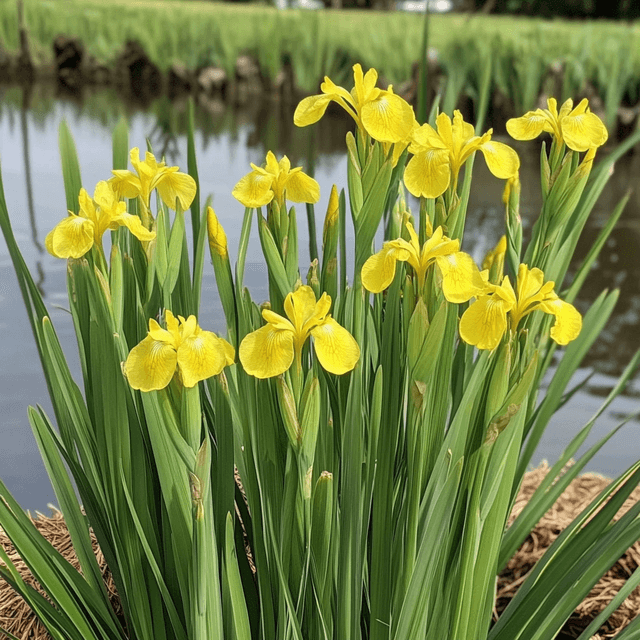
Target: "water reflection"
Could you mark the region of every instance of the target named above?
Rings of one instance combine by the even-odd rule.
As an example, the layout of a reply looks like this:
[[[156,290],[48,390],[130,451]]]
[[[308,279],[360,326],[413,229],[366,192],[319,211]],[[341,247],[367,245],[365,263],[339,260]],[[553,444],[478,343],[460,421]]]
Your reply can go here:
[[[18,88],[0,88],[0,140],[4,183],[15,233],[26,259],[42,289],[76,379],[80,379],[73,328],[66,307],[65,265],[47,254],[43,247],[46,234],[65,214],[65,200],[57,144],[58,124],[65,117],[75,138],[85,187],[91,191],[96,183],[109,175],[111,164],[111,132],[123,114],[130,122],[130,145],[143,147],[147,138],[158,155],[165,155],[168,162],[186,167],[187,103],[158,99],[147,110],[123,102],[111,91],[87,92],[81,97],[61,95],[55,87],[34,86],[32,93]],[[332,182],[346,188],[345,135],[354,125],[339,108],[331,109],[316,126],[300,129],[291,126],[295,104],[258,99],[241,109],[228,108],[220,101],[201,98],[196,107],[196,147],[203,198],[212,193],[217,214],[228,234],[231,252],[238,244],[242,208],[230,195],[233,184],[249,170],[249,162],[262,163],[269,148],[279,156],[287,154],[295,167],[302,165],[321,184],[322,200],[316,208],[320,232]],[[631,197],[620,222],[603,251],[576,304],[584,312],[603,288],[620,288],[620,297],[614,316],[588,356],[578,378],[583,379],[591,366],[597,371],[577,398],[558,415],[537,451],[536,462],[545,456],[554,461],[571,436],[591,417],[640,343],[640,194],[636,190]],[[41,509],[53,497],[26,420],[26,406],[38,402],[48,407],[44,381],[4,242],[0,239],[0,300],[2,304],[0,352],[0,408],[3,448],[0,452],[0,475],[24,506]],[[474,187],[470,198],[465,247],[479,262],[503,232],[502,182],[492,177],[483,161],[474,165]],[[583,234],[572,269],[574,273],[616,204],[640,173],[640,154],[629,154],[620,161]],[[526,233],[540,209],[539,147],[536,143],[514,144],[522,160],[522,215]],[[639,409],[640,375],[600,421],[587,446],[609,431],[622,416]],[[610,445],[591,465],[591,469],[615,475],[640,456],[636,447],[625,446],[623,438]],[[202,325],[215,330],[224,329],[213,276],[206,268],[203,284]],[[252,236],[245,280],[257,300],[268,296],[258,240]],[[316,221],[302,208],[298,210],[302,275],[321,237],[312,237]]]

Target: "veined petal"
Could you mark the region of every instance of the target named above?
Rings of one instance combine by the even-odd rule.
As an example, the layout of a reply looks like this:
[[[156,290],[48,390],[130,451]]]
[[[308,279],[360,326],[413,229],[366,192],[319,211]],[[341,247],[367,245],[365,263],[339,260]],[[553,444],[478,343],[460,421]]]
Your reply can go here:
[[[404,181],[408,191],[417,197],[435,198],[445,192],[449,185],[451,177],[451,171],[448,151],[443,149],[430,149],[413,156],[407,164],[404,174]]]
[[[308,321],[316,314],[316,298],[313,290],[309,285],[304,285],[299,287],[296,291],[288,294],[285,299],[284,304],[284,309],[289,319],[295,328],[296,338],[304,341],[307,336],[302,337],[304,324]]]
[[[547,116],[540,108],[535,111],[529,111],[522,116],[517,118],[512,118],[507,121],[506,126],[508,132],[514,139],[523,141],[534,139],[544,131],[547,120]]]
[[[381,251],[369,257],[363,265],[361,273],[361,280],[364,288],[373,293],[379,293],[390,286],[394,278],[397,260],[403,261],[407,261],[411,254],[407,249],[399,248],[389,243],[385,243]]]
[[[310,331],[314,341],[315,352],[322,367],[329,372],[337,375],[341,375],[353,369],[356,365],[360,356],[360,349],[356,341],[349,332],[331,317],[327,317],[323,323]]]
[[[576,115],[572,113],[561,119],[561,129],[565,142],[570,149],[580,152],[586,151],[591,148],[598,147],[604,144],[608,138],[608,133],[605,126],[596,114],[589,112],[580,113]]]
[[[479,146],[484,156],[488,167],[493,175],[501,179],[508,179],[518,174],[520,165],[520,161],[516,151],[507,145],[490,139]]]
[[[361,118],[364,127],[371,137],[382,142],[399,142],[407,138],[412,132],[415,118],[413,108],[401,97],[386,91],[381,91],[376,99],[367,101],[361,108]]]
[[[504,300],[498,296],[492,295],[482,295],[465,311],[460,321],[459,330],[461,338],[467,343],[475,346],[479,349],[495,349],[500,342],[507,328],[507,313],[505,308],[506,304]]]
[[[58,223],[45,239],[45,245],[50,254],[58,258],[79,258],[88,252],[94,244],[94,222],[86,218],[72,214]]]
[[[221,340],[213,332],[197,330],[194,334],[183,340],[177,352],[177,361],[184,386],[188,388],[192,387],[199,382],[220,373],[227,363],[227,356]]]
[[[178,171],[178,167],[170,167],[164,169],[154,185],[163,201],[170,209],[175,210],[177,198],[183,211],[189,208],[196,195],[197,187],[194,179],[189,175]]]
[[[149,335],[131,350],[125,363],[124,370],[125,375],[131,387],[145,392],[162,389],[168,385],[172,378],[176,368],[177,360],[176,350],[170,345],[162,341],[156,340]]]
[[[293,362],[294,356],[294,336],[292,331],[278,329],[269,324],[245,336],[239,348],[239,359],[247,373],[261,379],[277,376],[288,370]]]
[[[141,186],[140,179],[132,172],[128,170],[112,170],[113,176],[108,182],[109,182],[118,199],[127,198],[135,198],[139,195],[141,195]]]
[[[291,173],[285,183],[285,191],[287,199],[298,203],[317,203],[320,198],[320,187],[317,181],[301,171],[294,172],[296,173]]]
[[[294,113],[294,124],[299,127],[307,126],[315,123],[321,119],[325,112],[330,102],[334,99],[332,95],[321,95],[323,94],[306,97],[298,104]]]
[[[271,189],[274,177],[265,175],[252,171],[241,179],[236,185],[231,194],[246,207],[253,208],[257,208],[269,204],[275,195]]]
[[[156,233],[145,228],[140,219],[137,215],[130,214],[125,212],[112,220],[121,226],[126,226],[133,235],[140,241],[150,241],[156,237]]]
[[[485,288],[485,284],[476,265],[471,256],[463,252],[457,252],[449,255],[436,258],[436,262],[442,275],[442,289],[446,299],[453,303],[462,303],[480,295]]]
[[[545,312],[555,316],[555,322],[550,331],[550,335],[555,342],[561,345],[565,345],[578,337],[582,327],[582,319],[581,315],[574,306],[558,298],[557,299],[545,301],[538,306]]]

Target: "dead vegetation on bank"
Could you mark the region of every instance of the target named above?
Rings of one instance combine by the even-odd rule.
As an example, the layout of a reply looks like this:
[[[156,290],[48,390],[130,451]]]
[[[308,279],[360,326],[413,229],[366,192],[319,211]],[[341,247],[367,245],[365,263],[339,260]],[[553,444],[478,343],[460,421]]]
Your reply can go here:
[[[495,615],[501,613],[513,597],[531,569],[557,537],[599,492],[611,481],[597,474],[584,474],[574,480],[534,529],[500,575],[498,581]],[[564,637],[576,638],[606,606],[640,564],[640,542],[636,542],[601,579],[567,622],[563,628]],[[49,636],[24,602],[6,582],[0,582],[0,626],[22,640],[48,640]],[[33,521],[36,527],[67,560],[79,568],[66,526],[60,512],[54,511],[50,518],[39,514]],[[592,640],[604,640],[611,638],[633,620],[640,608],[640,587],[627,598]],[[550,469],[543,463],[540,467],[526,474],[514,506],[510,522],[518,515]],[[117,615],[121,615],[120,603],[111,574],[92,533],[94,548],[111,602]],[[6,536],[0,533],[0,542],[20,573],[27,578],[34,587],[38,587]],[[637,488],[620,511],[618,518],[640,498],[640,488]]]

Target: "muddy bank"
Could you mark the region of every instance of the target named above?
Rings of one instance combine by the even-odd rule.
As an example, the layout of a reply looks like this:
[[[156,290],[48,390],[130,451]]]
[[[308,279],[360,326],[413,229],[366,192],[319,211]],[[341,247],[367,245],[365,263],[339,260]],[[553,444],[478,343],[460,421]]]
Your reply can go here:
[[[37,62],[30,51],[28,34],[25,29],[20,29],[20,51],[9,52],[0,47],[0,84],[54,82],[67,92],[79,92],[88,87],[114,87],[126,100],[145,106],[158,97],[167,96],[172,99],[193,95],[205,100],[212,99],[239,106],[246,105],[257,99],[274,99],[294,103],[306,94],[298,88],[292,67],[286,63],[272,79],[264,73],[257,59],[249,55],[239,55],[231,73],[219,66],[211,65],[192,70],[181,64],[174,64],[166,71],[158,67],[138,42],[129,40],[108,66],[87,52],[87,48],[80,39],[61,35],[54,40],[48,62]],[[494,127],[497,132],[504,132],[505,120],[522,114],[516,113],[512,99],[495,89],[488,108],[486,127]],[[614,140],[625,138],[639,127],[640,102],[634,105],[621,105],[618,109],[616,126],[609,136]],[[548,69],[541,85],[544,89],[538,98],[538,106],[545,107],[548,95],[561,95],[565,70],[563,64],[555,64]],[[446,75],[435,50],[430,50],[428,73],[428,94],[430,103],[446,84]],[[418,62],[412,67],[412,78],[395,86],[394,90],[415,106],[417,100]],[[589,99],[591,109],[604,119],[604,101],[593,86],[587,81],[581,95],[573,96],[576,101],[584,97]],[[475,103],[471,96],[462,93],[457,104],[468,121],[475,121]],[[389,82],[381,76],[379,84],[386,87]],[[318,87],[322,79],[318,77]]]

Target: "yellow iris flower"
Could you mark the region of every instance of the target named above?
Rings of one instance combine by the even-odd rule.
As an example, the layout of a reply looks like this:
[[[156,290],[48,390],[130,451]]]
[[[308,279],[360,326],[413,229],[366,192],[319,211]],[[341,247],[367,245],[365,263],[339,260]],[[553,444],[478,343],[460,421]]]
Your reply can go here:
[[[193,178],[187,174],[180,172],[177,166],[167,167],[164,162],[157,162],[155,157],[151,152],[146,152],[144,161],[140,160],[139,148],[133,148],[130,152],[130,161],[135,170],[135,173],[129,170],[113,170],[114,177],[109,180],[119,198],[135,198],[140,196],[146,207],[150,207],[150,195],[155,188],[167,207],[175,210],[177,198],[183,211],[189,208],[196,194],[197,187]]]
[[[239,349],[239,358],[246,372],[261,379],[277,376],[288,370],[295,359],[300,367],[302,349],[307,339],[313,337],[316,356],[324,369],[333,374],[340,375],[352,370],[356,365],[360,356],[360,349],[352,335],[327,313],[331,306],[331,297],[325,292],[317,302],[312,288],[305,285],[285,297],[284,308],[288,319],[270,310],[263,310],[262,315],[268,324],[244,337]]]
[[[131,350],[124,366],[124,373],[131,387],[145,392],[162,389],[170,383],[177,369],[184,387],[193,387],[200,381],[219,374],[225,366],[233,364],[235,356],[234,348],[225,340],[208,331],[204,331],[198,326],[195,316],[191,315],[185,320],[182,316],[175,317],[170,310],[165,310],[167,330],[163,329],[154,319],[149,319],[149,331],[147,337]]]
[[[109,183],[101,180],[96,186],[93,199],[88,194],[85,189],[81,189],[79,196],[80,211],[78,216],[69,210],[69,217],[64,219],[46,236],[45,243],[48,252],[56,258],[79,258],[88,252],[94,244],[102,249],[102,236],[108,229],[114,230],[121,226],[126,226],[140,241],[149,241],[155,237],[155,233],[148,230],[143,226],[139,217],[126,212],[126,203],[119,200]]]
[[[520,163],[517,153],[508,145],[491,140],[492,129],[481,136],[476,136],[472,125],[464,121],[460,111],[455,110],[453,120],[446,113],[440,113],[436,120],[437,132],[428,124],[423,125],[414,131],[409,149],[413,156],[406,167],[403,179],[407,188],[415,197],[435,198],[445,192],[451,182],[456,185],[459,172],[462,166],[474,151],[480,150],[483,154],[488,167],[494,176],[506,180],[518,174]]]
[[[564,103],[558,112],[555,98],[548,98],[548,109],[539,109],[525,113],[522,117],[509,119],[506,124],[507,130],[512,137],[518,140],[530,140],[535,138],[543,132],[547,132],[553,135],[559,144],[566,143],[567,147],[578,152],[582,152],[599,147],[605,143],[608,137],[606,128],[598,116],[589,111],[588,99],[584,99],[573,109],[573,102],[570,98]]]
[[[274,154],[270,150],[266,157],[266,165],[264,169],[251,163],[252,171],[241,179],[233,189],[232,195],[246,207],[257,208],[266,205],[275,199],[280,206],[284,206],[285,198],[298,203],[317,203],[320,197],[320,188],[318,182],[303,172],[301,167],[291,169],[290,161],[286,155],[278,162]]]
[[[307,97],[300,102],[294,114],[294,125],[301,127],[316,123],[324,114],[330,102],[336,102],[353,118],[361,131],[367,133],[375,140],[392,143],[399,142],[408,137],[412,131],[415,118],[412,106],[399,96],[395,95],[391,85],[386,91],[376,87],[378,76],[376,69],[370,69],[364,75],[360,64],[355,64],[353,68],[354,76],[354,87],[350,92],[334,83],[326,76],[321,86],[321,94]]]
[[[423,286],[427,271],[431,265],[437,264],[442,277],[442,288],[446,299],[451,302],[458,303],[469,300],[482,282],[477,268],[471,256],[459,250],[460,246],[459,240],[453,240],[443,235],[442,226],[437,227],[429,239],[420,247],[418,236],[411,222],[407,221],[406,226],[410,236],[410,242],[401,238],[384,243],[382,250],[368,258],[362,268],[361,277],[363,286],[372,293],[379,293],[390,286],[394,278],[397,261],[409,262],[417,277],[419,288]]]
[[[526,264],[520,264],[515,293],[509,279],[506,275],[500,285],[487,284],[478,292],[476,301],[472,303],[462,316],[459,329],[462,340],[481,349],[493,349],[497,347],[507,329],[509,317],[512,332],[516,330],[520,320],[537,309],[555,316],[555,322],[550,332],[551,337],[560,345],[565,345],[576,338],[581,331],[582,321],[580,313],[569,303],[562,301],[554,291],[554,281],[544,282],[544,273],[538,268],[529,269]]]

